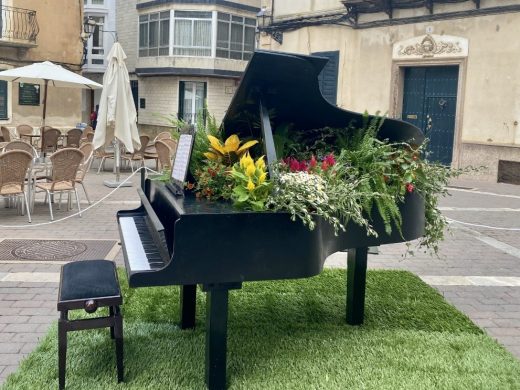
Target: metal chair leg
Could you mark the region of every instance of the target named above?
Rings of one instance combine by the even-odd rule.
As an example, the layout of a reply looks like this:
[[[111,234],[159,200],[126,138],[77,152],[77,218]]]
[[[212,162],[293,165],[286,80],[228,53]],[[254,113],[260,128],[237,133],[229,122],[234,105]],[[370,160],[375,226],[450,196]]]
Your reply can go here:
[[[76,198],[77,205],[78,207],[79,217],[82,217],[81,212],[80,203],[78,193],[76,188],[74,188],[74,190]]]
[[[46,193],[46,197],[48,194],[49,203],[48,201],[50,214],[51,218],[51,222],[52,221],[54,220],[53,215],[52,207],[51,196],[50,192],[47,189]]]
[[[27,194],[25,192],[23,193],[24,197],[27,211],[28,218],[28,222],[30,223],[32,222],[30,212],[30,207],[28,201]]]
[[[99,174],[101,170],[102,166],[104,171],[104,164],[106,157],[102,157],[101,161],[98,168],[97,174]]]
[[[89,198],[88,194],[83,182],[80,183],[83,189],[87,200],[89,205],[91,204],[91,202]]]

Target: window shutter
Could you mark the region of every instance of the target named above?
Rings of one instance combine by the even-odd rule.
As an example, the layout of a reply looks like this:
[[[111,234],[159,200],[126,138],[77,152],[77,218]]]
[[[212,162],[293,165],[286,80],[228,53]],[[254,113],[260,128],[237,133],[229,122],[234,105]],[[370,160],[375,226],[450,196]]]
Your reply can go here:
[[[179,84],[179,98],[178,115],[178,119],[182,120],[183,119],[184,107],[184,101],[185,87],[185,83],[184,81],[180,81]]]
[[[321,72],[318,77],[320,88],[321,93],[328,102],[336,106],[337,100],[338,69],[339,67],[339,51],[331,51],[329,52],[316,52],[311,54],[314,55],[328,58],[329,60]]]
[[[8,104],[7,98],[8,99],[7,81],[0,81],[0,119],[8,119],[7,114],[8,114],[7,110]]]

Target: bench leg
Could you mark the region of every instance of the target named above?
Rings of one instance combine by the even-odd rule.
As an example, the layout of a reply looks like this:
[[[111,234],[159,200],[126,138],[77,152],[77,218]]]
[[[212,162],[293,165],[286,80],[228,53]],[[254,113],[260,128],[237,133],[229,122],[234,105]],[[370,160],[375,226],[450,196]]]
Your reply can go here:
[[[114,316],[114,308],[113,306],[109,306],[109,316],[112,317]],[[113,339],[115,338],[114,333],[114,326],[111,326],[110,329],[110,333],[111,339]]]
[[[366,282],[367,258],[367,252],[368,248],[363,248],[348,249],[347,268],[347,297],[346,318],[346,322],[351,325],[361,325],[364,320],[365,292]]]
[[[62,311],[58,323],[58,348],[59,346],[58,355],[59,381],[59,389],[62,390],[65,388],[66,362],[67,340],[67,331],[68,315],[67,311]]]
[[[114,330],[116,349],[116,354],[117,374],[118,382],[122,382],[124,379],[123,353],[123,324],[119,306],[115,306],[115,315],[114,313],[115,323]]]

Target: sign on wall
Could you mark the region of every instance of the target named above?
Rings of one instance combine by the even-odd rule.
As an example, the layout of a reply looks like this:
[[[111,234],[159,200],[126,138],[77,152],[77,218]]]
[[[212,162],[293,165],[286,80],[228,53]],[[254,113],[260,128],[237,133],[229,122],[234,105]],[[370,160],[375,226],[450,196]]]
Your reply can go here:
[[[40,106],[40,84],[23,83],[19,83],[19,105],[27,105]]]

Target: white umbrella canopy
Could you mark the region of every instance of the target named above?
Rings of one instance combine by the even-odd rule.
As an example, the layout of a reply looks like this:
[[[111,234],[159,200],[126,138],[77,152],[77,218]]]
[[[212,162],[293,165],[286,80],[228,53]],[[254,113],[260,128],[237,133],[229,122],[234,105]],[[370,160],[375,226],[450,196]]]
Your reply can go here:
[[[102,85],[66,69],[61,66],[48,61],[36,63],[26,66],[7,70],[0,72],[0,80],[16,82],[31,83],[40,83],[43,81],[47,81],[49,85],[56,87],[64,87],[94,89],[98,89],[102,88]]]
[[[108,55],[108,66],[103,78],[103,90],[100,99],[96,130],[93,141],[93,145],[95,149],[107,145],[116,139],[122,142],[130,153],[141,147],[137,126],[137,114],[133,99],[128,72],[125,63],[126,56],[121,45],[117,41],[113,46]]]
[[[47,103],[47,91],[48,85],[56,87],[82,88],[87,89],[101,89],[102,85],[66,69],[49,61],[36,63],[26,66],[7,70],[0,72],[0,80],[23,83],[39,83],[44,82],[44,97],[43,104],[42,127],[45,126],[46,111]],[[44,150],[44,133],[42,133],[42,153]]]

